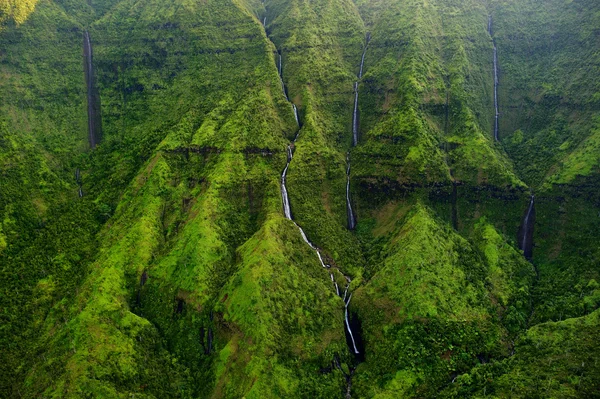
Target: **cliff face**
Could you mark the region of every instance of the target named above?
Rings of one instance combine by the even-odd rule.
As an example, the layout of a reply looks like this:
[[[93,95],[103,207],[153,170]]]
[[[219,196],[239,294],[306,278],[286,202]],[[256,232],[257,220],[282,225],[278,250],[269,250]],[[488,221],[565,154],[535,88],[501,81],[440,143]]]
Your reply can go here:
[[[12,3],[0,7],[0,243],[1,330],[0,396],[13,397],[365,397],[590,397],[598,386],[598,307],[600,303],[597,133],[598,7],[593,1],[396,0],[226,1],[41,0],[18,14]]]

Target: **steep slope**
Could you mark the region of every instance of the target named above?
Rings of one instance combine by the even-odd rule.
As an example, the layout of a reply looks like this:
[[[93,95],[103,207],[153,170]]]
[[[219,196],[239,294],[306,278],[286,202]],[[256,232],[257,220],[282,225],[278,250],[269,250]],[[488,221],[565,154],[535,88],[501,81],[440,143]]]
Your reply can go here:
[[[1,363],[0,392],[8,397],[17,374],[21,378],[26,369],[22,361],[36,355],[37,329],[51,306],[58,301],[70,297],[86,273],[85,265],[95,252],[95,236],[99,222],[94,204],[78,198],[78,189],[75,175],[80,155],[86,148],[85,90],[82,54],[82,36],[77,23],[57,5],[48,1],[40,1],[31,14],[18,18],[19,25],[8,24],[0,35],[0,75],[0,168],[2,176],[0,180],[0,239],[1,323],[0,343],[5,354]],[[17,2],[17,8],[34,2]]]
[[[598,325],[599,311],[597,310],[589,315],[554,323],[545,323],[534,327],[517,343],[515,356],[502,363],[481,365],[468,374],[458,377],[454,386],[441,393],[440,397],[451,397],[455,398],[484,396],[524,398],[539,397],[554,397],[563,398],[580,397],[591,398],[598,397],[598,364],[595,357],[598,352]]]
[[[292,213],[314,243],[325,250],[332,260],[354,275],[358,275],[363,265],[357,244],[347,230],[345,191],[346,183],[346,154],[351,142],[353,83],[364,42],[364,34],[362,22],[351,1],[288,2],[284,1],[266,1],[267,32],[282,55],[282,72],[290,100],[298,107],[301,123],[301,129],[295,145],[294,161],[291,165],[288,173],[289,191]]]
[[[376,8],[367,3],[358,4],[370,21],[371,41],[366,56],[365,75],[361,86],[365,93],[361,102],[361,133],[364,137],[364,145],[357,148],[355,157],[357,161],[356,178],[360,180],[366,198],[374,191],[384,191],[386,197],[394,190],[399,190],[403,187],[458,184],[489,185],[502,189],[525,186],[515,175],[509,162],[498,147],[493,144],[491,134],[490,102],[491,64],[485,62],[492,53],[486,28],[487,12],[480,2],[389,1],[376,3]]]
[[[212,395],[233,397],[244,394],[273,397],[307,395],[329,396],[342,390],[343,379],[339,371],[319,375],[318,370],[330,368],[334,355],[339,358],[347,351],[343,331],[343,304],[330,288],[329,277],[301,240],[297,230],[289,228],[281,214],[278,177],[285,155],[285,138],[296,130],[293,113],[279,88],[272,48],[257,21],[244,5],[211,3],[197,8],[161,8],[158,3],[138,8],[124,0],[94,25],[89,34],[95,39],[95,58],[102,95],[106,137],[92,157],[90,195],[96,195],[99,201],[112,201],[119,192],[115,189],[134,172],[140,155],[147,151],[154,153],[133,179],[99,239],[103,245],[77,298],[62,321],[51,314],[45,324],[42,345],[48,349],[27,375],[26,394],[75,397],[85,392],[101,396],[117,396],[131,393],[154,396]],[[195,43],[205,48],[187,49],[183,70],[169,68],[169,54],[159,49],[169,34],[162,31],[153,42],[129,40],[124,47],[116,47],[110,42],[131,28],[119,21],[132,21],[140,35],[148,35],[158,23],[183,42],[182,34],[221,39]],[[143,53],[151,47],[156,61],[145,55],[141,61],[121,70],[112,66],[121,53]],[[227,24],[204,25],[201,31],[189,29],[210,16],[220,15]],[[323,321],[300,314],[290,320],[290,310],[309,306],[308,314],[321,315]],[[183,98],[193,98],[196,91],[202,92],[204,101],[175,104]],[[297,264],[297,276],[290,281],[292,269],[276,271],[289,262]],[[287,303],[281,299],[295,285],[299,296]],[[301,359],[305,372],[298,376],[291,354]],[[269,286],[260,285],[254,276],[268,272]],[[294,237],[291,254],[283,245],[282,237]],[[176,13],[171,18],[189,23],[176,26],[168,22],[169,9]],[[290,340],[290,325],[304,325]],[[312,337],[329,337],[314,347]],[[152,72],[133,78],[140,67]],[[271,372],[276,352],[282,357]],[[282,275],[281,286],[274,284],[276,274]],[[105,187],[106,181],[115,181],[116,187]],[[122,130],[121,124],[133,124],[131,129]],[[254,311],[261,322],[248,318]],[[266,257],[256,258],[255,251],[262,251]],[[123,79],[134,91],[121,87]],[[132,144],[142,136],[146,142]],[[185,21],[190,14],[199,19]],[[246,71],[232,66],[246,65]],[[168,49],[176,54],[176,45]]]
[[[599,23],[598,4],[592,1],[565,2],[559,1],[549,1],[542,5],[534,1],[518,2],[491,2],[491,11],[494,16],[494,35],[498,43],[501,71],[500,102],[502,115],[501,136],[508,152],[515,161],[524,179],[528,182],[537,186],[545,182],[568,183],[577,175],[589,175],[592,167],[597,167],[597,160],[593,157],[580,161],[578,168],[573,164],[585,148],[594,145],[594,129],[598,108],[598,83],[596,79],[598,62],[596,31]]]
[[[366,346],[366,362],[358,368],[355,386],[360,397],[435,396],[438,387],[443,387],[461,371],[468,370],[479,362],[507,355],[510,350],[512,340],[525,326],[530,310],[529,291],[534,278],[533,268],[513,249],[508,246],[492,226],[484,220],[479,221],[477,230],[478,240],[472,244],[438,221],[428,209],[418,203],[410,208],[403,206],[397,207],[392,217],[397,219],[396,223],[383,222],[377,229],[380,240],[384,241],[379,265],[375,267],[368,282],[355,293],[355,308],[362,323],[363,338]]]
[[[597,5],[591,1],[477,0],[204,0],[46,0],[18,2],[0,0],[0,342],[0,397],[22,397],[383,398],[402,397],[595,397],[598,384],[596,363],[599,292],[597,109]],[[499,141],[495,140],[495,116],[499,117]]]
[[[596,2],[585,1],[573,2],[549,1],[542,6],[536,1],[518,2],[490,2],[490,9],[494,19],[493,31],[499,51],[500,79],[499,99],[501,116],[500,133],[502,143],[513,160],[522,179],[532,185],[536,192],[536,222],[533,255],[533,261],[539,272],[540,280],[536,295],[537,308],[533,316],[536,323],[585,315],[592,309],[585,302],[585,287],[590,280],[598,280],[598,207],[600,203],[596,187],[598,180],[597,138],[598,96],[597,70],[598,66],[597,35],[599,8]]]

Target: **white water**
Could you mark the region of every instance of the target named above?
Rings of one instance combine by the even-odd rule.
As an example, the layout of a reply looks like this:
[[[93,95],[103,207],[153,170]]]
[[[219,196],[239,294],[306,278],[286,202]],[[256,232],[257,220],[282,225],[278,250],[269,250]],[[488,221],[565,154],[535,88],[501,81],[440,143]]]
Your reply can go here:
[[[335,280],[332,272],[330,272],[330,276],[331,280],[333,283],[335,287],[337,297],[338,296],[340,296],[339,287],[336,281]]]
[[[281,78],[282,74],[282,56],[279,52],[278,56],[279,55],[278,72],[278,73]]]
[[[533,209],[534,205],[534,197],[532,194],[530,201],[529,207],[523,224],[523,234],[522,245],[522,249],[525,250],[527,243],[527,238],[528,234],[527,233],[529,229],[529,224],[531,213]]]
[[[292,104],[292,106],[296,122],[299,127],[299,121],[298,112],[297,108],[295,104]]]
[[[305,243],[316,252],[317,256],[322,267],[328,269],[332,268],[329,264],[325,264],[320,250],[309,240],[304,231],[293,219],[291,212],[289,197],[286,185],[286,179],[288,170],[293,157],[291,145],[287,146],[287,162],[281,177],[281,189],[284,214],[287,219],[292,221],[299,231]],[[345,313],[345,324],[351,338],[354,352],[358,354],[353,334],[351,330],[348,318],[348,307],[350,303],[351,296],[346,300],[351,279],[345,275],[344,276],[348,283],[345,289],[344,295]],[[280,78],[283,92],[287,100],[290,101],[285,90],[285,86],[282,75],[282,57],[279,53],[278,71]],[[339,287],[332,273],[330,271],[330,277],[334,285],[337,295],[340,296],[340,292]],[[298,111],[296,105],[291,103],[297,125],[299,126],[299,122]],[[348,164],[347,175],[348,173],[347,194],[348,205],[351,211],[349,196],[349,176],[350,168]],[[358,82],[355,85],[356,96],[355,101],[355,125],[357,121],[356,114],[356,109],[358,98]],[[364,59],[364,52],[361,62],[361,69],[359,75],[362,75],[362,70]],[[299,134],[299,130],[292,142],[295,143]],[[262,24],[266,26],[266,16]],[[354,223],[353,216],[352,223]]]
[[[353,127],[352,125],[353,133],[353,146],[356,146],[358,142],[358,128],[359,130],[358,121],[358,81],[354,83],[354,89],[355,95],[353,117]],[[361,61],[358,76],[358,80],[360,80],[362,79],[365,57],[370,37],[367,33],[366,41],[361,58]]]
[[[348,313],[348,306],[352,297],[351,293],[345,305],[345,324],[351,338],[352,343],[355,354],[359,354],[359,352],[356,346],[356,345],[352,331],[349,324]]]
[[[355,228],[356,224],[351,204],[350,187],[350,162],[348,157],[347,175],[346,196],[347,211],[348,223],[348,228],[351,230]]]
[[[282,56],[279,52],[278,57],[279,55],[278,68],[278,72],[280,79],[280,81],[282,88],[283,93],[287,101],[289,101],[289,99],[286,92],[282,74]]]
[[[363,70],[365,57],[367,48],[367,45],[365,45],[362,55],[361,60],[360,68],[358,78],[361,79],[363,74]],[[368,42],[367,43],[368,45]]]
[[[356,146],[358,141],[358,82],[355,82],[354,85],[355,98],[354,101],[353,122],[352,131],[353,129],[353,146]]]

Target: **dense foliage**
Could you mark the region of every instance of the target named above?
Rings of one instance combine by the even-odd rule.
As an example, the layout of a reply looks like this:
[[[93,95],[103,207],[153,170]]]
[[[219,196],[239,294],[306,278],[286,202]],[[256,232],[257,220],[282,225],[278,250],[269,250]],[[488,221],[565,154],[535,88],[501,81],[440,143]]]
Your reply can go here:
[[[449,397],[589,398],[599,396],[600,314],[600,158],[599,3],[593,0],[231,0],[0,0],[0,397],[105,398],[337,398]],[[96,88],[101,100],[102,142],[90,150],[83,50],[84,32],[90,32]],[[280,185],[289,143],[296,138],[286,180],[293,217],[332,267],[325,270],[293,222],[283,217]],[[534,258],[525,260],[517,233],[526,218],[531,193],[535,193]],[[494,141],[493,40],[499,50],[500,141]],[[354,231],[347,230],[346,174],[349,161],[351,202],[359,223]],[[354,82],[358,82],[359,141],[352,146]],[[352,356],[346,325],[351,325],[360,353]],[[346,323],[344,296],[346,284],[351,298]],[[357,76],[364,48],[364,75]],[[300,111],[297,124],[292,104]]]

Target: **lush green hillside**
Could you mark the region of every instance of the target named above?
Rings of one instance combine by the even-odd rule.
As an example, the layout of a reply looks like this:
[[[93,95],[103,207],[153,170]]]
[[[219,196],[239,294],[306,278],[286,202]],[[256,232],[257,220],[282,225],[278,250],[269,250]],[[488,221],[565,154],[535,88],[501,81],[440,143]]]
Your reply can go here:
[[[593,1],[531,0],[146,0],[0,0],[0,367],[0,398],[109,398],[279,398],[518,397],[588,398],[599,396],[598,343],[600,231],[598,93],[600,5]],[[494,140],[493,45],[498,48],[500,128],[498,141]],[[92,48],[92,80],[84,53],[86,31]],[[99,145],[89,141],[89,127],[103,126]],[[286,218],[281,207],[288,194],[292,218]],[[358,222],[355,229],[348,229],[349,205]],[[528,239],[533,252],[530,262],[522,255]],[[89,98],[101,120],[90,120]],[[353,144],[354,110],[358,126],[358,142]]]

